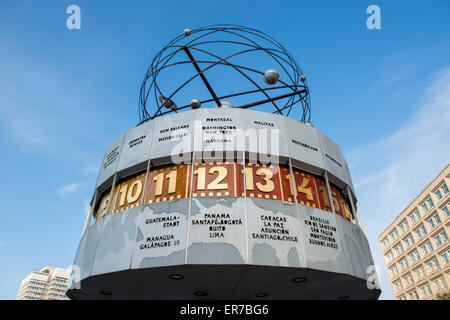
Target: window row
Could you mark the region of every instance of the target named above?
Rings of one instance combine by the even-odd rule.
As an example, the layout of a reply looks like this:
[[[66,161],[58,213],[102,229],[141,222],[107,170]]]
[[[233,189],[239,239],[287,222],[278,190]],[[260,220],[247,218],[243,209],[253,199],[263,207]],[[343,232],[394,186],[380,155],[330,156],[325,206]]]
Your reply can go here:
[[[412,225],[419,221],[421,219],[421,215],[417,207],[399,226],[400,230],[403,234],[407,232],[411,228],[408,222],[408,218]],[[384,249],[388,248],[391,242],[395,242],[399,237],[398,231],[395,228],[382,242]],[[444,197],[449,191],[446,183],[444,182],[434,193],[436,196],[438,201]],[[435,206],[434,202],[431,196],[430,196],[420,205],[424,213],[428,212],[430,208]],[[430,228],[434,228],[435,225],[441,223],[438,214],[437,216],[437,220],[432,220],[435,216],[427,221],[429,224]],[[450,204],[446,204],[442,209],[445,218],[450,216]]]
[[[410,274],[400,280],[396,281],[393,286],[395,292],[399,292],[406,288],[414,283]],[[443,277],[440,277],[430,282],[432,285],[435,292],[436,293],[440,292],[447,289],[448,287]],[[425,283],[425,284],[419,287],[419,291],[422,298],[430,297],[433,293],[432,289],[429,283]],[[412,294],[409,299],[413,298],[417,299],[418,297],[414,295],[415,289],[409,293],[413,293]]]
[[[416,250],[408,255],[410,263],[406,257],[401,260],[397,263],[388,269],[392,278],[401,272],[406,270],[415,263],[421,260],[422,258],[418,250]],[[443,267],[444,266],[448,265],[450,261],[450,250],[446,250],[448,251],[438,254],[441,260],[441,264],[436,256],[431,259],[426,261],[425,266],[429,275],[440,268],[442,262]],[[418,280],[422,278],[426,275],[422,266],[414,270],[415,276]],[[425,244],[422,248],[427,247]]]
[[[419,240],[425,236],[428,232],[424,225],[422,224],[411,234],[403,240],[406,249],[407,249],[414,245],[416,240]],[[429,231],[431,231],[435,228],[442,223],[442,221],[437,213],[427,220],[427,222]],[[440,233],[433,237],[435,241],[437,246],[439,246],[448,241],[448,236],[445,230],[440,232]],[[405,251],[401,241],[399,244],[394,247],[394,251],[397,256],[401,255]],[[391,255],[391,250],[386,256],[387,260],[391,262],[394,257],[392,253]],[[382,244],[386,247],[390,244],[384,245],[388,242],[385,238]],[[415,234],[415,239],[413,234]]]

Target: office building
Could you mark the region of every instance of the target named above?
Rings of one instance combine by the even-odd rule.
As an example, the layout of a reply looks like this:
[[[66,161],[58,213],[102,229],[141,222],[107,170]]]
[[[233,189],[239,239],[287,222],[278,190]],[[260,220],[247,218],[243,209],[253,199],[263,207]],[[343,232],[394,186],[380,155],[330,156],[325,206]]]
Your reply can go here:
[[[450,243],[449,239],[450,213],[450,164],[434,179],[424,189],[397,217],[378,238],[382,251],[396,300],[425,300],[436,299],[437,295],[448,291],[450,284]]]
[[[18,295],[17,296],[17,300],[68,300],[68,298],[65,294],[65,292],[70,274],[69,270],[51,266],[47,266],[39,271],[34,271],[30,273],[22,280]]]

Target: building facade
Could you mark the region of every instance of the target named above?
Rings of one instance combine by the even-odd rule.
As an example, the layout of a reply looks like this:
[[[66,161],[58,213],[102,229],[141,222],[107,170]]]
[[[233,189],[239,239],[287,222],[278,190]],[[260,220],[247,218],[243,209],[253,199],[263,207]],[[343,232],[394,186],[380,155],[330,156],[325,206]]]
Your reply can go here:
[[[436,299],[437,295],[449,291],[450,285],[450,243],[449,239],[450,213],[450,163],[401,213],[378,238],[382,251],[395,298],[399,300],[427,300]]]
[[[65,292],[70,274],[69,270],[51,266],[47,266],[39,271],[34,271],[30,273],[22,280],[17,298],[17,300],[68,300],[68,298],[65,294]]]

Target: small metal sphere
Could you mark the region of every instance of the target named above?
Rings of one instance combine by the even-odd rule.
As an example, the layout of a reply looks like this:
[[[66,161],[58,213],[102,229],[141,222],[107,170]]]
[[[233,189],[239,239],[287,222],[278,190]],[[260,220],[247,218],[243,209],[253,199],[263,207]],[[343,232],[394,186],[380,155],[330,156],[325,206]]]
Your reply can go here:
[[[279,73],[274,69],[268,69],[264,74],[264,82],[269,85],[273,85],[277,83],[279,79]]]
[[[171,99],[161,96],[159,98],[160,104],[161,102],[163,106],[168,109],[176,109],[176,105],[175,104]]]
[[[190,101],[190,105],[192,109],[196,109],[200,108],[201,104],[201,102],[197,99],[193,99]]]
[[[300,80],[303,82],[307,81],[306,80],[306,76],[302,74],[300,77]]]
[[[184,30],[184,34],[186,37],[191,35],[191,30],[187,28]]]

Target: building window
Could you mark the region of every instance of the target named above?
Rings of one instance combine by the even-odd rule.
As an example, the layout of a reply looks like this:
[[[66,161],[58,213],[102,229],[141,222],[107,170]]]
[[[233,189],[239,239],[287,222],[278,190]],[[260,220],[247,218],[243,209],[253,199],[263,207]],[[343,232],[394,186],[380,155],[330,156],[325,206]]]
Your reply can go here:
[[[424,212],[425,214],[428,210],[428,207],[426,202],[425,202],[421,205]]]
[[[448,241],[448,237],[445,231],[442,231],[442,232],[435,236],[434,238],[436,242],[437,246],[439,246]]]
[[[430,208],[434,206],[434,203],[431,197],[429,197],[426,201],[428,204]]]
[[[423,279],[421,278],[425,277],[425,272],[423,268],[424,267],[422,267],[418,268],[415,272],[415,276],[416,274],[417,279]]]
[[[436,245],[439,247],[442,243],[440,236],[441,235],[438,235],[434,237],[435,241],[436,241]]]
[[[443,211],[446,217],[450,216],[450,211],[449,206],[450,206],[448,203],[447,205],[443,207]]]
[[[433,219],[430,219],[427,221],[429,226],[430,230],[434,228],[435,226]]]
[[[447,287],[443,278],[444,277],[441,277],[439,278],[434,281],[433,282],[434,286],[436,291],[440,291],[446,289]]]
[[[449,263],[449,259],[448,254],[450,251],[446,252],[442,254],[441,253],[442,262],[443,260],[443,265],[445,265]]]
[[[424,225],[421,225],[415,232],[418,239],[419,239],[425,235],[427,234],[425,233],[427,233],[425,228]]]
[[[420,256],[418,250],[415,250],[413,253],[414,258],[415,260],[413,261],[418,261],[420,260]]]
[[[397,274],[398,274],[398,269],[396,265],[394,265],[394,266],[390,268],[391,275],[393,276]]]
[[[411,221],[413,224],[418,221],[421,217],[418,209],[416,207],[416,209],[410,216]]]
[[[399,235],[397,230],[395,228],[392,233],[390,235],[392,242],[393,242],[400,237],[399,236]]]
[[[431,295],[432,293],[431,289],[429,284],[426,284],[425,287],[427,295]]]
[[[385,238],[382,242],[385,249],[389,247],[389,239],[387,238]]]
[[[401,282],[402,281],[398,281],[395,283],[396,291],[398,292],[402,290],[403,290],[403,286]]]
[[[441,223],[441,220],[437,212],[436,214],[431,217],[428,221],[428,222],[430,229],[432,229],[437,225]]]
[[[438,269],[439,265],[437,258],[434,258],[432,261],[432,262],[435,266],[436,267],[437,267]]]
[[[413,284],[414,284],[413,278],[412,278],[411,274],[408,274],[408,275],[402,278],[403,282],[405,283],[405,287],[407,287]]]
[[[443,194],[447,194],[449,191],[449,190],[445,182],[444,182],[442,186],[441,185],[441,189],[443,193]]]
[[[406,219],[400,226],[400,228],[402,232],[402,234],[406,233],[409,229],[409,225]]]
[[[394,256],[392,251],[390,251],[386,256],[387,261],[390,262],[394,259]]]
[[[440,224],[441,222],[441,220],[438,213],[437,212],[434,216],[433,214],[433,218],[436,223],[436,224]]]
[[[439,263],[437,259],[438,258],[435,258],[433,259],[427,263],[428,270],[430,273],[438,269],[439,269]]]
[[[425,289],[423,285],[421,288],[420,286],[420,292],[422,296],[422,297],[426,297],[427,295],[425,291]]]
[[[443,196],[442,195],[440,190],[438,188],[435,192],[435,194],[438,200],[442,199]]]
[[[406,270],[404,269],[408,268],[408,263],[406,258],[405,258],[403,259],[399,262],[399,263],[401,271]]]
[[[418,296],[416,291],[415,290],[409,293],[408,294],[410,300],[418,300]]]
[[[430,288],[429,284],[427,284],[425,285],[421,287],[420,286],[420,290],[422,297],[426,297],[432,294],[431,288]]]
[[[398,256],[403,253],[404,249],[403,251],[403,247],[401,243],[399,245],[394,248],[396,255],[397,256]]]
[[[416,220],[420,219],[421,217],[420,213],[418,209],[416,209],[414,213],[416,218]]]
[[[405,239],[405,242],[407,248],[408,248],[412,245],[414,244],[414,240],[412,235],[411,235],[409,236]]]
[[[425,244],[421,246],[420,249],[421,251],[422,249],[422,254],[425,256],[428,252],[427,246]]]
[[[427,233],[426,229],[424,225],[421,225],[419,228],[419,230],[421,230],[422,235],[426,235]]]

